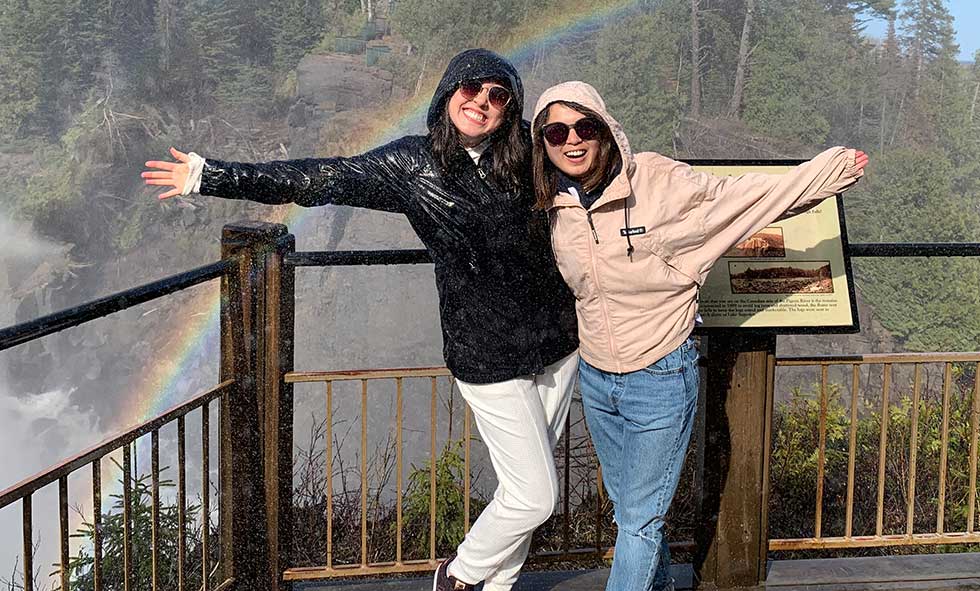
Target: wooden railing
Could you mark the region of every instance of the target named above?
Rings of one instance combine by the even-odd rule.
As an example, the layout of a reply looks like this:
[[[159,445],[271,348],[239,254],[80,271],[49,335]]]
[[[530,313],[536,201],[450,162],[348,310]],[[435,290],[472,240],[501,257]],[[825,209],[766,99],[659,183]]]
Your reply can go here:
[[[776,357],[773,362],[777,368],[819,369],[818,433],[813,532],[810,538],[769,539],[769,550],[798,550],[980,543],[976,520],[978,453],[978,435],[980,431],[980,353],[891,353],[854,356]],[[879,425],[874,526],[873,532],[854,531],[855,476],[859,415],[863,402],[860,374],[862,369],[880,386],[880,405],[875,409]],[[829,391],[835,386],[842,391],[849,389],[846,490],[843,530],[828,536],[823,522],[828,434]],[[926,407],[923,379],[924,366],[937,365],[942,369],[941,384],[931,392],[931,404],[941,407],[941,420],[938,465],[938,496],[935,500],[935,527],[930,531],[916,530],[916,523],[923,524],[923,504],[916,494],[919,443],[920,411]],[[888,459],[890,417],[895,410],[895,392],[901,385],[896,383],[895,374],[900,368],[911,369],[910,383],[903,385],[911,390],[911,396],[906,398],[910,408],[907,455],[900,457],[908,466],[907,481],[896,483],[905,497],[905,524],[902,533],[887,533],[885,524],[886,466]],[[965,513],[964,528],[957,531],[948,531],[946,523],[948,462],[951,408],[953,402],[968,410],[969,451],[962,468],[968,472],[966,495],[954,509],[957,513]],[[958,390],[953,375],[954,365],[973,369],[972,385]],[[829,378],[829,370],[835,366],[849,371],[849,383],[833,383]],[[871,373],[875,367],[880,373]]]
[[[440,415],[437,402],[454,396],[454,381],[448,369],[442,367],[365,370],[291,372],[284,376],[287,383],[320,384],[325,394],[324,447],[325,462],[323,467],[325,527],[322,533],[326,542],[322,565],[287,568],[282,575],[285,580],[292,581],[425,571],[432,571],[443,556],[438,553],[436,544],[438,481],[436,472],[439,453],[437,432],[439,425],[452,421],[452,416]],[[589,492],[579,496],[594,499],[596,504],[588,512],[571,505],[572,475],[572,420],[569,416],[555,454],[561,478],[559,508],[549,528],[557,531],[556,550],[536,552],[531,561],[571,561],[607,558],[612,556],[612,539],[603,535],[611,508],[604,497],[600,469],[590,444],[584,451],[589,455],[584,465],[591,472],[588,483],[582,483],[582,469],[576,469],[576,485],[587,486]],[[341,563],[336,558],[334,534],[335,478],[334,424],[337,392],[335,385],[342,382],[359,382],[359,464],[357,472],[360,538],[358,560]],[[371,410],[381,404],[372,395],[371,385],[394,387],[394,446],[394,506],[395,518],[394,546],[390,560],[372,561],[369,557],[369,468],[368,464],[369,418],[388,408]],[[404,433],[406,429],[405,412],[406,386],[419,385],[412,390],[410,405],[429,410],[426,430],[428,434],[428,512],[425,530],[427,553],[423,558],[406,559],[403,550],[405,527],[403,512],[406,486]],[[463,466],[461,481],[447,484],[460,489],[462,497],[462,533],[468,532],[472,522],[471,500],[473,495],[472,478],[473,419],[469,406],[463,402],[462,447]],[[580,515],[592,512],[594,537],[585,545],[571,536],[573,513]],[[672,543],[672,549],[691,551],[694,545],[692,541]]]
[[[159,506],[159,428],[176,422],[179,447],[182,451],[187,414],[201,409],[202,442],[207,449],[209,404],[218,400],[219,418],[217,559],[214,574],[202,572],[205,589],[230,587],[250,591],[279,590],[294,580],[432,569],[436,563],[431,503],[428,557],[407,561],[399,543],[392,563],[369,562],[365,546],[364,481],[366,453],[361,442],[361,551],[358,563],[339,565],[328,548],[323,566],[296,569],[290,562],[293,539],[293,385],[299,382],[321,382],[326,386],[329,409],[333,382],[354,380],[362,383],[362,426],[366,420],[365,396],[371,380],[450,379],[444,368],[380,372],[303,373],[293,372],[294,268],[312,266],[428,263],[426,251],[296,253],[285,225],[246,223],[223,229],[221,262],[12,328],[0,330],[0,351],[214,278],[221,278],[221,355],[218,387],[0,493],[0,507],[22,502],[25,574],[24,589],[31,590],[32,494],[44,485],[59,482],[61,534],[60,576],[63,590],[70,590],[67,519],[67,479],[70,474],[91,465],[93,497],[100,497],[101,460],[114,450],[123,450],[124,488],[133,482],[130,446],[138,437],[151,437],[154,524]],[[693,555],[701,582],[721,588],[755,585],[764,578],[768,550],[873,545],[936,543],[976,540],[974,497],[970,496],[969,524],[962,532],[945,530],[941,503],[935,533],[915,531],[909,526],[899,539],[882,527],[881,484],[878,489],[878,526],[870,538],[848,526],[843,536],[828,536],[823,524],[823,467],[825,453],[826,376],[823,385],[819,452],[821,472],[816,484],[813,538],[769,540],[767,531],[773,387],[777,368],[810,363],[826,374],[828,366],[876,363],[884,366],[883,383],[889,384],[889,366],[925,363],[925,357],[776,359],[775,336],[719,332],[710,336],[704,416],[705,443],[699,458],[701,524],[695,542],[683,544]],[[852,245],[852,252],[867,256],[980,256],[979,245]],[[566,495],[559,517],[564,536],[554,557],[609,557],[610,551],[600,533],[588,548],[573,548],[567,535],[570,512]],[[974,384],[969,488],[976,489],[978,399]],[[936,357],[948,370],[951,363],[980,363],[977,353]],[[186,461],[178,451],[178,505],[186,508],[183,486]],[[402,491],[400,424],[398,425],[398,502]],[[884,454],[888,433],[887,418],[881,426],[880,453]],[[129,590],[133,565],[128,557],[122,570]],[[467,410],[464,435],[467,451],[472,436]],[[206,484],[210,467],[206,450],[201,459]],[[887,417],[889,408],[886,384],[881,416]],[[96,581],[104,578],[98,557],[94,565]],[[601,474],[596,474],[596,497],[601,502]],[[160,588],[156,566],[152,566],[153,589]],[[92,502],[96,520],[100,519],[100,502]],[[914,522],[914,502],[909,503],[909,524]],[[204,572],[211,564],[209,554],[201,559]],[[125,538],[124,549],[128,553],[133,540]],[[948,444],[945,413],[943,446]],[[403,535],[400,510],[397,537]],[[948,391],[944,398],[944,413],[948,412]],[[470,499],[467,475],[464,498]],[[331,538],[329,514],[325,536]]]
[[[204,590],[226,588],[235,578],[231,575],[215,580],[212,571],[210,529],[209,409],[212,402],[219,399],[225,406],[236,385],[233,379],[226,379],[216,386],[146,422],[137,425],[67,459],[61,463],[0,492],[0,509],[19,502],[22,508],[21,535],[23,542],[23,590],[32,591],[34,587],[34,516],[38,511],[33,502],[34,493],[49,485],[58,482],[59,549],[58,572],[60,588],[66,591],[72,588],[69,549],[69,477],[87,466],[91,468],[92,549],[91,578],[93,590],[104,589],[103,477],[104,460],[112,453],[122,450],[122,582],[125,590],[134,589],[134,507],[133,488],[137,480],[134,447],[139,438],[149,435],[151,450],[151,554],[150,581],[154,590],[162,588],[159,565],[160,508],[160,432],[163,427],[176,424],[178,474],[177,479],[178,535],[177,586],[180,591],[187,589],[187,501],[186,416],[200,410],[202,455],[201,460],[201,494],[202,538],[200,542],[201,581]],[[234,268],[236,260],[229,259],[119,293],[20,325],[0,330],[0,350],[4,350],[121,310],[224,276]]]

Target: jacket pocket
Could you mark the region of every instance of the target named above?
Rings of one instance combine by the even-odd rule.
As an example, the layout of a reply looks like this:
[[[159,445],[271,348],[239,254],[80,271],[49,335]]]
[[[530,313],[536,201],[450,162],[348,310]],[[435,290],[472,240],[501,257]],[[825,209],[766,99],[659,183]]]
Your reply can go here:
[[[675,258],[672,250],[666,242],[658,234],[650,234],[642,237],[640,245],[663,263],[669,270],[678,275],[680,280],[689,282],[700,287],[702,283],[698,275],[692,271],[683,268]]]

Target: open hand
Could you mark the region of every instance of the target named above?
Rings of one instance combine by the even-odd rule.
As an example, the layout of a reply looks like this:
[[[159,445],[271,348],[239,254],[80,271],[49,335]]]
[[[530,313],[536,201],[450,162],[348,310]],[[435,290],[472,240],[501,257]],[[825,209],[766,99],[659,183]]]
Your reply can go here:
[[[156,185],[171,187],[171,189],[159,195],[158,199],[166,199],[181,194],[188,177],[190,157],[185,153],[181,152],[172,146],[169,151],[178,162],[156,161],[146,161],[145,166],[153,170],[144,171],[140,174],[146,185]]]

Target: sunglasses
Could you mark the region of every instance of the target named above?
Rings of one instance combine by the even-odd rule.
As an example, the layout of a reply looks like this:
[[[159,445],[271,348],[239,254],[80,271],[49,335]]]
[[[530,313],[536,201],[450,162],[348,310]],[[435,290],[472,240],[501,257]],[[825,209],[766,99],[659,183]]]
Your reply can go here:
[[[601,122],[594,118],[590,117],[586,117],[577,121],[570,126],[561,122],[557,122],[546,125],[542,127],[542,134],[551,146],[558,146],[564,144],[569,136],[570,130],[574,129],[580,139],[587,141],[594,139],[598,136],[601,129]]]
[[[487,89],[487,95],[490,105],[499,110],[503,110],[509,103],[511,99],[511,92],[506,88],[502,86],[491,86]],[[479,81],[464,81],[460,83],[459,89],[462,96],[467,100],[472,100],[478,96],[484,89],[483,82]]]

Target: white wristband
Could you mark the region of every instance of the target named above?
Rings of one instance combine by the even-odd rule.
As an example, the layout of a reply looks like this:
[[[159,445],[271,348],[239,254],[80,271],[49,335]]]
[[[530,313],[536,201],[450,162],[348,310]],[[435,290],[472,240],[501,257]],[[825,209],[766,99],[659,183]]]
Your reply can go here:
[[[181,195],[187,195],[191,193],[198,193],[200,190],[201,180],[205,159],[194,152],[189,152],[188,155],[190,158],[188,165],[189,169],[187,178],[182,188]]]

